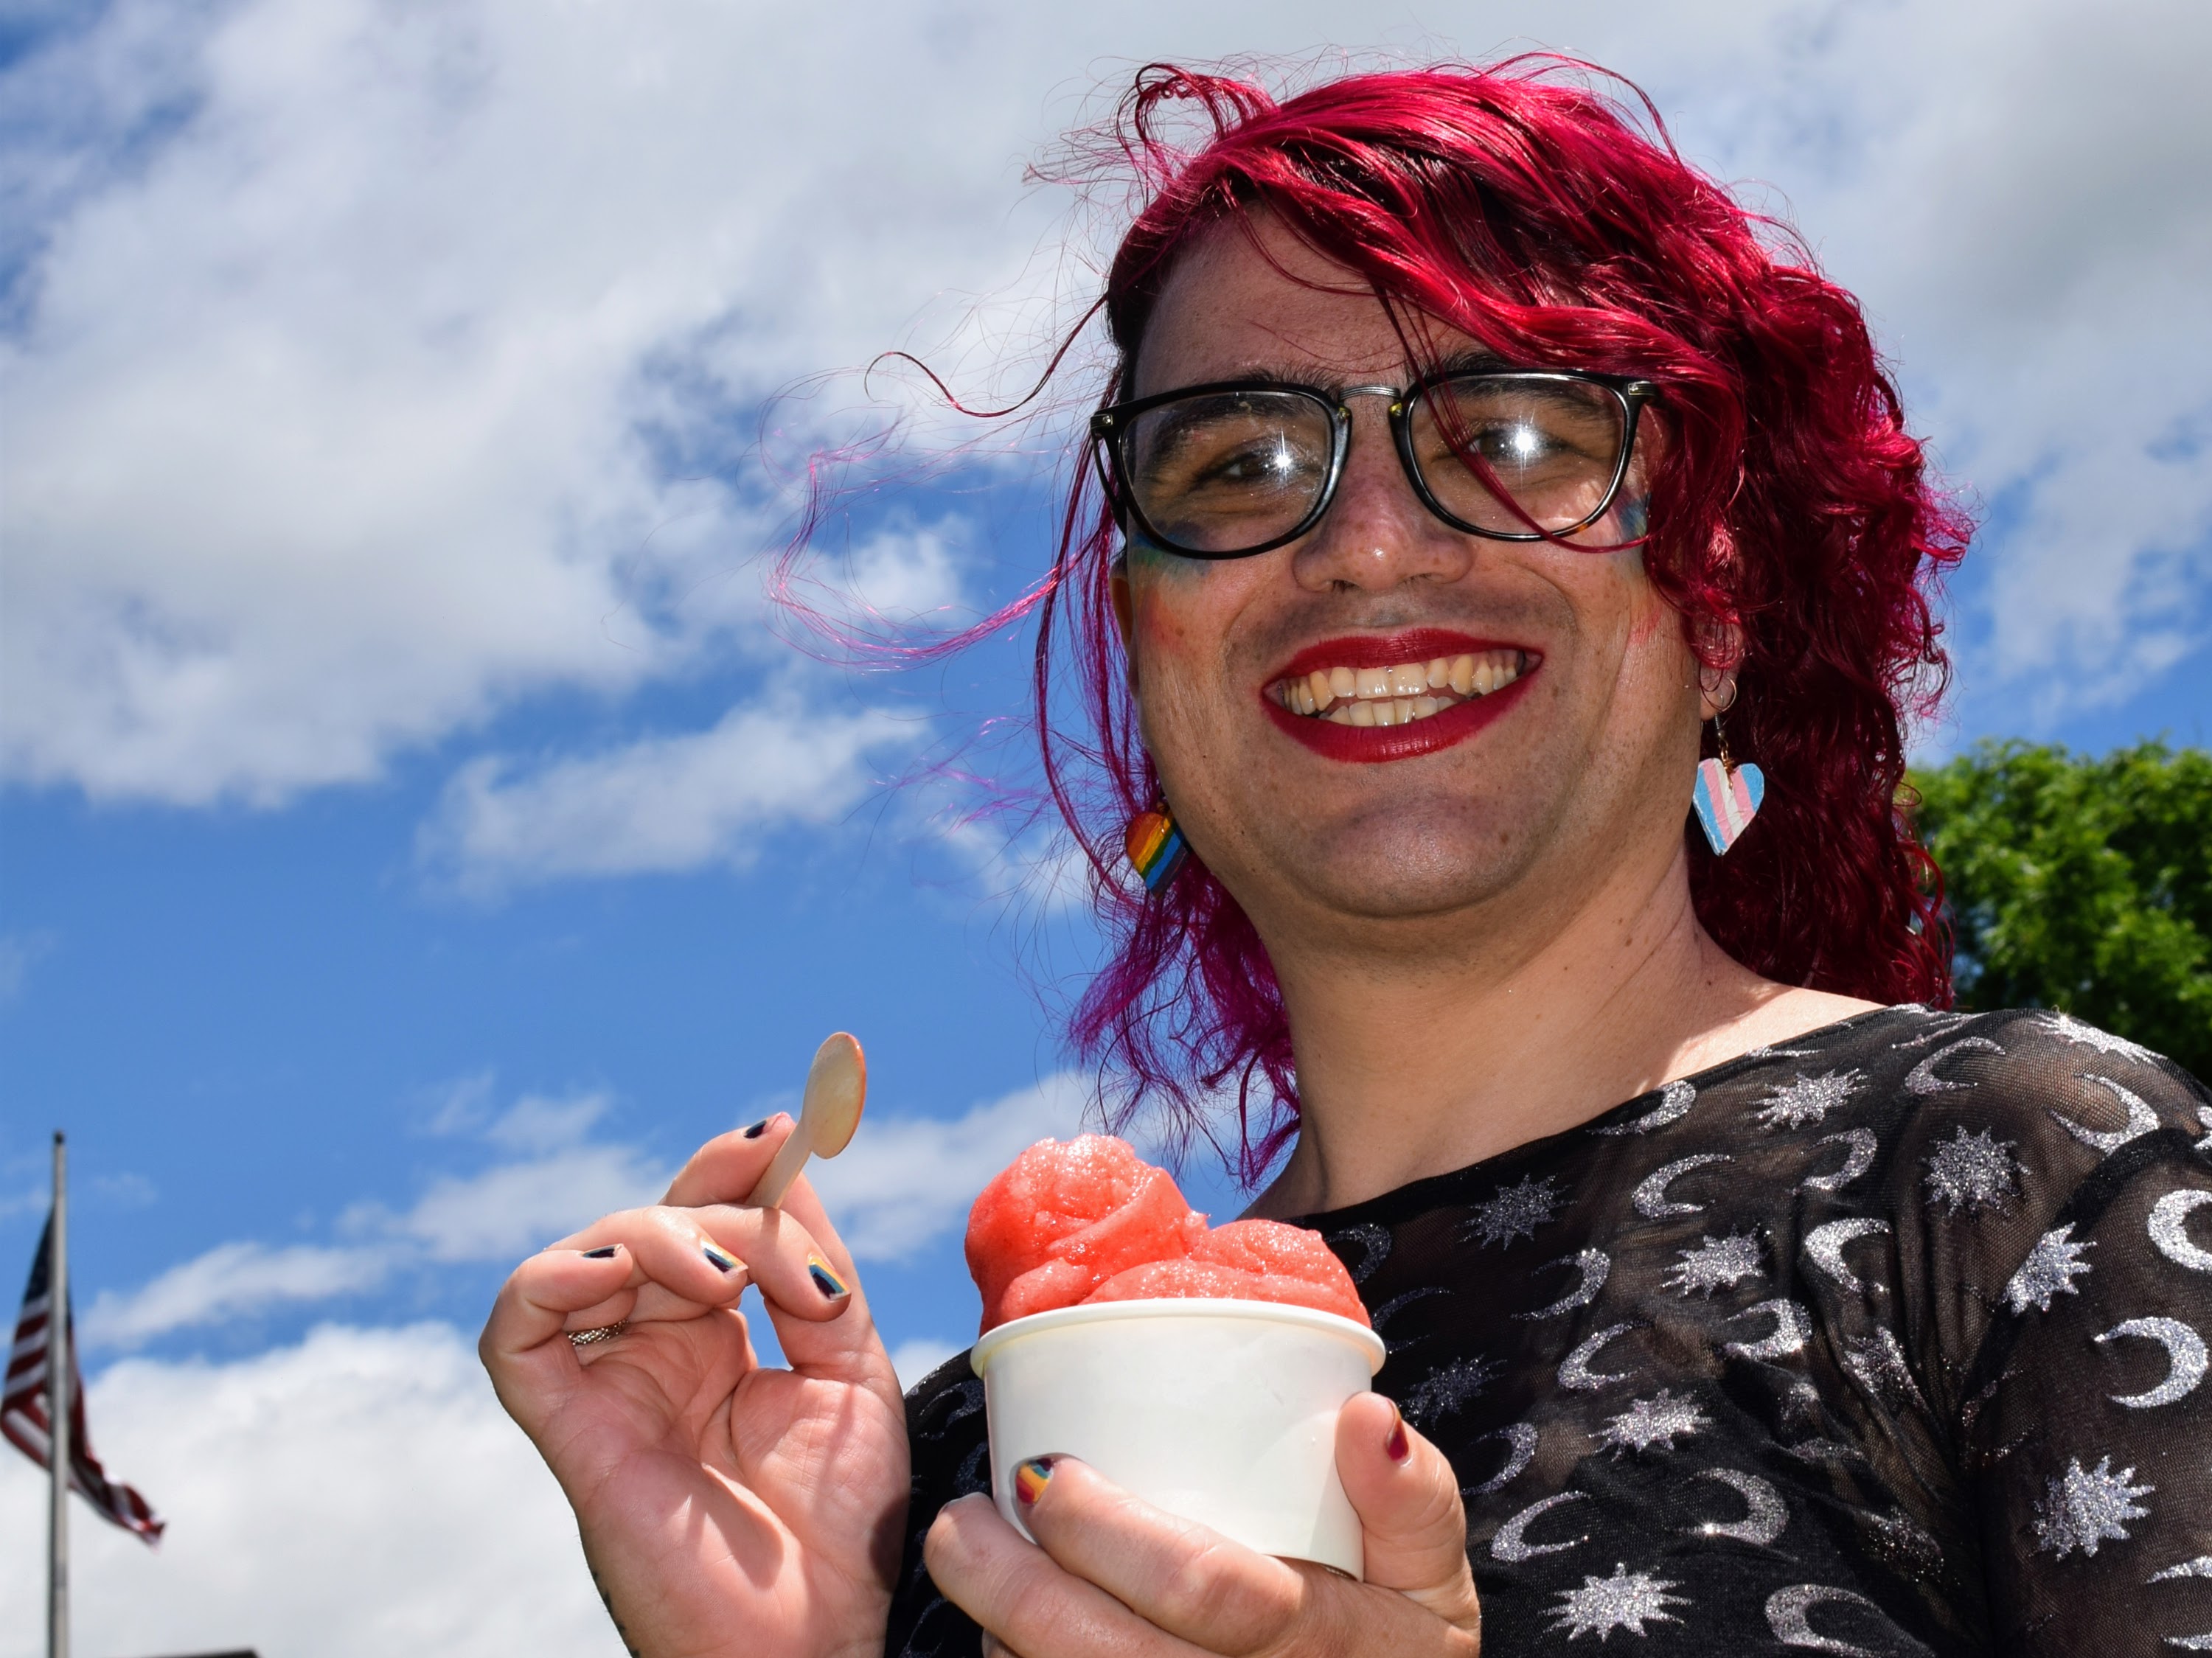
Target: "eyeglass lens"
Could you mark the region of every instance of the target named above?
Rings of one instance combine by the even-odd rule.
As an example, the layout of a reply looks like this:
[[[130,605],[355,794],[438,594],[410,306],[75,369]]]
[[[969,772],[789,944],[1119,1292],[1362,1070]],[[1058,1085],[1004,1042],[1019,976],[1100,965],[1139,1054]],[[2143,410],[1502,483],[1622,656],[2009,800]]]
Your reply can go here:
[[[1511,535],[1569,529],[1588,519],[1602,501],[1618,468],[1626,434],[1626,405],[1607,386],[1575,380],[1465,376],[1426,387],[1412,411],[1409,435],[1420,479],[1440,507],[1468,527]],[[1285,389],[1196,394],[1146,410],[1130,424],[1122,452],[1127,483],[1146,520],[1170,545],[1201,555],[1228,556],[1284,538],[1310,517],[1328,486],[1335,439],[1334,410],[1318,395]]]

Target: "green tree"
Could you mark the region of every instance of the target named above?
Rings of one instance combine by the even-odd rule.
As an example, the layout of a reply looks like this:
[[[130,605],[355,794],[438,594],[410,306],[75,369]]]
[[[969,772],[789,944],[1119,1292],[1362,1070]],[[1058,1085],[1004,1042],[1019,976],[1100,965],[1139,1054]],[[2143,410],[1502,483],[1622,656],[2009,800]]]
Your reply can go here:
[[[2149,743],[2094,759],[2054,746],[1989,741],[1940,768],[1911,774],[1922,801],[1913,815],[1944,876],[1947,907],[1956,933],[1958,1005],[1978,1011],[2027,1005],[2060,1009],[2167,1054],[2199,1076],[2212,1076],[2212,753]]]

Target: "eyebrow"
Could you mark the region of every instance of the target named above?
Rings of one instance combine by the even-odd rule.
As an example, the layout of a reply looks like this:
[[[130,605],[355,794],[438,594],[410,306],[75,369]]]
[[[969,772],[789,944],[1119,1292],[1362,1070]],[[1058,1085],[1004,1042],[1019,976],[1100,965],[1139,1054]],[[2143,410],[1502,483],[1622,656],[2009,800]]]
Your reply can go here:
[[[1212,377],[1216,381],[1239,381],[1316,390],[1335,396],[1349,385],[1374,383],[1342,379],[1322,380],[1311,378],[1311,369],[1291,370],[1279,365],[1248,364],[1233,373]],[[1504,369],[1510,365],[1498,353],[1478,345],[1446,355],[1419,372],[1424,375]]]

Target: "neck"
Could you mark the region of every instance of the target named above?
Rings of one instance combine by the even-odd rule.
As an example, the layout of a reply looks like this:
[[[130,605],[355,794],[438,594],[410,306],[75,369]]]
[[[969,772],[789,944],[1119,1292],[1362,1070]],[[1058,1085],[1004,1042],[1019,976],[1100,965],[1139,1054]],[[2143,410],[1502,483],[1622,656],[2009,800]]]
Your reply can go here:
[[[1302,1108],[1301,1134],[1288,1164],[1252,1212],[1282,1217],[1336,1209],[1570,1128],[1662,1083],[1873,1005],[1772,983],[1728,957],[1697,921],[1690,902],[1686,857],[1678,847],[1659,868],[1620,868],[1601,889],[1582,891],[1573,911],[1506,914],[1510,898],[1420,925],[1425,947],[1413,948],[1396,924],[1328,946],[1279,948],[1270,939],[1292,1032]]]

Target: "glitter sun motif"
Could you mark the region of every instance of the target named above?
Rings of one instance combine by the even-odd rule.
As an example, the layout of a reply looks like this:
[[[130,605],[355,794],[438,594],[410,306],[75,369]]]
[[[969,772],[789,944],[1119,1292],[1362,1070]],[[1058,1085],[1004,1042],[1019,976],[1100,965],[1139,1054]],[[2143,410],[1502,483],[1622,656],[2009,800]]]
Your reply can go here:
[[[1635,1400],[1626,1411],[1612,1418],[1598,1436],[1599,1442],[1609,1446],[1616,1458],[1626,1451],[1643,1453],[1655,1447],[1671,1451],[1676,1436],[1688,1436],[1712,1424],[1690,1398],[1678,1398],[1663,1388],[1654,1398]]]
[[[1515,1187],[1499,1187],[1489,1201],[1474,1206],[1462,1241],[1479,1236],[1484,1248],[1497,1242],[1510,1247],[1517,1237],[1534,1237],[1537,1229],[1553,1221],[1565,1196],[1555,1190],[1556,1178],[1550,1176],[1525,1178]]]
[[[2078,1458],[2071,1459],[2065,1474],[2049,1480],[2045,1498],[2036,1505],[2035,1533],[2039,1547],[2062,1559],[2076,1549],[2093,1558],[2102,1541],[2130,1540],[2121,1521],[2147,1518],[2149,1513],[2133,1500],[2154,1491],[2154,1485],[2130,1485],[2136,1470],[2131,1466],[2115,1475],[2110,1472],[2111,1456],[2105,1456],[2094,1470],[2085,1470]]]
[[[2140,1062],[2149,1062],[2157,1058],[2152,1050],[2080,1021],[2062,1011],[2045,1015],[2037,1021],[2045,1030],[2069,1044],[2087,1047],[2101,1053],[2117,1055]]]
[[[1987,1207],[2001,1208],[2006,1200],[2018,1193],[2018,1165],[2012,1155],[2014,1142],[1996,1140],[1987,1129],[1971,1134],[1960,1126],[1952,1139],[1941,1143],[1926,1160],[1929,1204],[1944,1203],[1952,1216]]]
[[[1733,1288],[1746,1278],[1763,1274],[1759,1243],[1753,1233],[1734,1233],[1720,1240],[1705,1235],[1697,1248],[1680,1251],[1680,1263],[1668,1269],[1665,1284],[1686,1298],[1694,1291],[1703,1292],[1708,1298],[1716,1289]]]
[[[1406,1395],[1402,1406],[1406,1415],[1418,1424],[1425,1424],[1459,1411],[1494,1381],[1503,1368],[1498,1362],[1480,1356],[1456,1359],[1437,1369]]]
[[[2048,1312],[2055,1296],[2078,1294],[2072,1279],[2094,1270],[2082,1257],[2086,1251],[2096,1247],[2094,1239],[2076,1242],[2069,1240],[2075,1225],[2069,1224],[2042,1235],[2002,1292],[2012,1313],[2022,1315],[2032,1304],[2039,1311]]]
[[[1596,1633],[1603,1643],[1613,1629],[1627,1629],[1642,1637],[1645,1620],[1681,1621],[1665,1607],[1689,1604],[1687,1598],[1667,1593],[1678,1586],[1674,1582],[1626,1572],[1625,1564],[1618,1564],[1611,1578],[1586,1576],[1581,1589],[1557,1591],[1563,1606],[1551,1613],[1554,1631],[1565,1630],[1570,1641],[1586,1632]]]
[[[1798,1076],[1792,1083],[1769,1094],[1751,1116],[1764,1127],[1791,1129],[1821,1123],[1827,1114],[1846,1103],[1864,1080],[1863,1072],[1853,1070],[1823,1073],[1817,1077]]]

